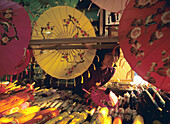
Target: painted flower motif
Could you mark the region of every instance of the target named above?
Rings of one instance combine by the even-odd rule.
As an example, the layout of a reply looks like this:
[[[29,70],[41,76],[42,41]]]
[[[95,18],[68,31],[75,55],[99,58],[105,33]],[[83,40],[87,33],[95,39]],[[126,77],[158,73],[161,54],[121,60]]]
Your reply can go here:
[[[81,29],[81,33],[84,33],[83,29],[82,31]]]
[[[155,79],[152,77],[151,76],[148,80],[148,82],[153,84],[156,83]]]
[[[164,49],[162,52],[162,55],[165,55],[166,53],[166,51]]]
[[[8,19],[12,17],[12,14],[5,14],[5,18]]]
[[[140,61],[138,61],[137,64],[138,68],[140,66],[142,62]]]
[[[162,57],[162,62],[164,62],[168,61],[168,58],[166,57]]]
[[[66,59],[69,57],[65,56],[63,57]]]
[[[68,71],[68,74],[71,74],[71,71]]]
[[[161,76],[166,76],[166,70],[163,68],[157,68],[159,69],[155,72]]]
[[[139,37],[141,33],[141,28],[137,27],[135,28],[131,31],[131,38],[135,39]]]
[[[155,36],[159,39],[163,36],[163,32],[162,31],[158,31],[158,29],[155,33]]]
[[[164,62],[163,67],[169,69],[170,67],[170,59],[168,59]]]
[[[139,0],[138,3],[138,5],[143,5],[144,6],[146,5],[151,1],[147,0]]]
[[[141,45],[138,41],[136,44],[133,44],[131,45],[137,49],[138,49],[142,46]]]
[[[153,66],[151,66],[150,70],[152,73],[155,69],[155,67]]]
[[[140,51],[140,53],[143,57],[144,55],[144,51]]]
[[[150,4],[151,5],[155,4],[159,1],[157,0],[149,0]]]
[[[161,19],[162,20],[164,24],[170,23],[170,11],[165,12],[162,16]]]
[[[152,66],[156,66],[157,65],[156,62],[152,62]]]
[[[153,20],[156,16],[158,14],[154,14],[152,15],[148,15],[150,16],[146,17],[145,22],[145,28],[147,28],[151,25],[158,23],[157,22]]]
[[[69,21],[66,21],[67,24],[69,24]]]
[[[6,13],[10,13],[13,12],[12,9],[8,9],[7,11],[6,9]]]
[[[1,24],[4,28],[6,28],[4,27],[9,28],[9,23],[7,22],[1,22]]]
[[[167,76],[170,77],[170,70],[169,68],[166,72]]]
[[[147,72],[146,75],[146,77],[150,77],[151,73],[149,72]]]
[[[3,43],[7,43],[9,40],[9,38],[7,37],[3,37],[2,40]]]
[[[135,49],[137,48],[132,46],[131,50],[130,48],[131,53],[133,53],[133,54],[138,52],[138,49]]]
[[[153,45],[153,41],[150,41],[149,44],[152,45]]]
[[[139,52],[134,55],[137,57],[135,58],[140,57],[140,53]]]

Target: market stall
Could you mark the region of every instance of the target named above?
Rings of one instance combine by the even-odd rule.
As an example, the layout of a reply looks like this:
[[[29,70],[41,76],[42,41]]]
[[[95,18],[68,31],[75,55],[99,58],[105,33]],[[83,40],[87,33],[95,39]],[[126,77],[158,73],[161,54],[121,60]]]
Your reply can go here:
[[[169,11],[170,13],[169,1],[165,0],[151,1],[129,0],[120,0],[122,1],[111,0],[111,4],[104,3],[100,0],[93,1],[88,1],[89,5],[85,1],[53,0],[49,1],[37,0],[12,0],[16,2],[5,0],[0,1],[0,3],[0,36],[0,60],[0,124],[7,124],[15,123],[20,124],[31,124],[36,123],[47,124],[51,124],[55,123],[60,124],[129,124],[157,124],[155,123],[165,124],[169,123],[170,110],[169,67],[169,39],[168,35],[169,29]],[[115,22],[110,23],[106,26],[105,16]],[[141,76],[142,81],[134,82],[134,76]],[[108,34],[104,31],[108,30]],[[109,15],[104,15],[109,12]]]

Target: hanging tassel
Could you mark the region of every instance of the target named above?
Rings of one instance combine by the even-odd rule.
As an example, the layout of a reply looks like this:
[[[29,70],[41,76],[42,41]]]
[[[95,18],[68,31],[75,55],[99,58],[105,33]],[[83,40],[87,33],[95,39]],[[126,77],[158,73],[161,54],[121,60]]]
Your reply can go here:
[[[76,80],[74,78],[74,88],[76,85]]]
[[[50,86],[52,81],[52,76],[50,79]]]
[[[88,8],[89,11],[93,3],[90,3],[89,7]]]
[[[94,19],[90,18],[90,22],[93,22],[93,20]],[[95,26],[95,28],[96,28],[96,27]]]
[[[25,72],[26,70],[26,75],[28,75],[28,69],[26,67]]]
[[[68,80],[66,80],[66,86],[65,87],[69,86],[68,85]]]
[[[31,71],[31,63],[29,63],[28,67]]]
[[[24,53],[23,57],[27,56],[26,55],[27,48],[24,48]]]
[[[91,71],[87,70],[88,74],[88,78],[90,78],[90,72]]]
[[[5,79],[7,82],[8,77],[7,79],[7,74]]]
[[[35,69],[35,65],[36,65],[34,62],[33,69]]]
[[[99,56],[97,55],[96,54],[97,60],[98,63],[100,60]]]
[[[59,80],[58,78],[58,82],[57,86],[59,87]]]
[[[82,75],[81,76],[81,83],[85,82],[84,81],[84,79]]]
[[[95,64],[93,63],[94,70],[96,70]]]
[[[40,68],[39,66],[38,73],[39,75],[40,73]]]
[[[97,14],[98,17],[99,15],[101,10],[100,8]]]
[[[25,77],[24,76],[24,72],[21,73],[21,78]]]
[[[12,82],[13,75],[11,75],[10,78],[10,82]]]

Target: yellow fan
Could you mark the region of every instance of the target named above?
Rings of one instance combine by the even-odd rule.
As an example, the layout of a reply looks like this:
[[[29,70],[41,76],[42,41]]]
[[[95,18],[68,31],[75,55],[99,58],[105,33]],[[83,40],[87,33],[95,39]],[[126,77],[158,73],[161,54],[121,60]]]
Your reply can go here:
[[[58,6],[49,9],[42,14],[37,21],[36,24],[33,29],[32,35],[32,39],[49,39],[64,38],[91,37],[95,37],[95,31],[89,19],[81,12],[74,8],[67,6]],[[34,55],[37,62],[44,71],[53,77],[55,77],[61,79],[72,79],[80,75],[87,70],[92,63],[95,56],[96,51],[95,49],[91,50],[87,49],[66,49],[64,50],[34,50]]]

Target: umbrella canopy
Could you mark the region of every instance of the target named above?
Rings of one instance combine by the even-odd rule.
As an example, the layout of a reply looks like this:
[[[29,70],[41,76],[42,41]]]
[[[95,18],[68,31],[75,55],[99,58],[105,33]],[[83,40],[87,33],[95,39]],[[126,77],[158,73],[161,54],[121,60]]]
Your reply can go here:
[[[58,6],[50,9],[43,13],[37,21],[35,26],[34,27],[32,35],[32,39],[50,39],[61,38],[65,38],[90,37],[95,37],[95,32],[93,27],[88,18],[81,12],[74,8],[67,6]],[[50,75],[57,78],[62,79],[72,79],[80,75],[87,70],[93,61],[93,60],[95,56],[96,50],[80,49],[69,49],[65,50],[34,50],[34,55],[37,62],[44,71]]]
[[[35,23],[41,14],[42,14],[47,10],[52,7],[54,7],[60,5],[60,6],[63,5],[67,5],[72,7],[76,7],[77,4],[79,0],[13,0],[23,6],[29,15],[30,18],[32,22],[32,26],[34,26]]]
[[[170,38],[169,34],[170,30],[170,5],[168,1],[166,0],[162,0],[160,1],[156,0],[152,1],[148,0],[142,1],[131,0],[128,5],[126,9],[124,11],[120,22],[119,31],[119,37],[120,45],[123,51],[125,57],[134,71],[136,71],[141,77],[157,87],[164,90],[170,91],[170,48],[169,50],[170,42]]]
[[[124,57],[122,50],[121,48],[120,50],[120,56],[118,62],[116,62],[116,71],[114,75],[110,80],[111,81],[115,82],[120,80],[120,82],[124,82],[125,83],[134,81],[133,80],[134,76],[134,72],[130,66],[129,64]]]
[[[5,0],[1,1],[0,2],[0,76],[3,76],[1,75],[6,74],[13,70],[15,68],[22,58],[24,53],[24,48],[25,50],[28,46],[31,36],[31,22],[27,13],[23,7],[18,4],[17,3]]]
[[[125,9],[126,6],[129,0],[91,0],[92,2],[101,8],[106,10],[110,12],[119,12]]]
[[[30,54],[29,50],[25,50],[25,51],[22,58],[15,68],[11,70],[8,74],[11,75],[15,75],[20,73],[25,70],[25,69],[28,65],[30,61]]]

